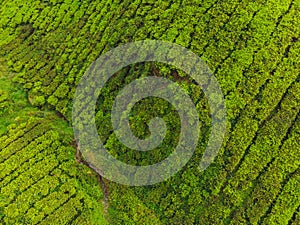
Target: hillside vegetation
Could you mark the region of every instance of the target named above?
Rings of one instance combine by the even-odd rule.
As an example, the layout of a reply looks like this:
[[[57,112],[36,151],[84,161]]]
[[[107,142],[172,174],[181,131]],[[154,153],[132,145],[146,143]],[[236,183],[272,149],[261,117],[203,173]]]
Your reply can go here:
[[[59,117],[54,113],[47,110],[41,110],[30,105],[26,98],[26,95],[19,85],[13,84],[10,79],[11,74],[7,72],[7,68],[4,60],[1,60],[0,81],[1,87],[0,100],[1,114],[0,161],[0,176],[1,182],[0,187],[1,191],[0,198],[0,218],[1,224],[63,224],[67,223],[78,224],[106,224],[104,217],[104,209],[102,201],[103,197],[103,193],[95,175],[87,168],[75,162],[75,149],[71,145],[73,140],[72,129]]]
[[[2,58],[0,70],[0,178],[0,222],[7,224],[105,224],[104,217],[111,224],[237,224],[294,225],[300,224],[300,70],[300,18],[300,0],[267,1],[233,0],[228,1],[212,0],[181,0],[177,1],[145,0],[83,0],[29,0],[25,1],[3,0],[0,4],[0,53]],[[163,117],[168,125],[168,131],[163,144],[148,153],[132,151],[118,141],[113,131],[110,119],[110,110],[117,93],[130,82],[140,77],[153,75],[166,77],[178,83],[190,96],[198,110],[201,127],[201,137],[193,157],[179,173],[162,183],[145,187],[126,187],[104,179],[104,184],[108,192],[108,210],[106,215],[103,206],[104,196],[96,175],[90,169],[75,161],[75,149],[71,125],[72,100],[78,83],[86,70],[97,57],[120,44],[145,39],[155,39],[173,42],[188,48],[201,57],[213,71],[224,93],[227,110],[227,131],[225,140],[215,161],[203,172],[198,167],[209,136],[211,121],[209,108],[203,93],[188,75],[177,69],[158,63],[140,63],[129,66],[116,73],[103,88],[98,100],[96,118],[99,135],[112,155],[120,160],[135,165],[145,165],[160,161],[169,155],[177,141],[180,130],[178,115],[170,104],[160,99],[148,98],[134,107],[130,119],[134,135],[144,139],[149,133],[146,122],[153,117]]]

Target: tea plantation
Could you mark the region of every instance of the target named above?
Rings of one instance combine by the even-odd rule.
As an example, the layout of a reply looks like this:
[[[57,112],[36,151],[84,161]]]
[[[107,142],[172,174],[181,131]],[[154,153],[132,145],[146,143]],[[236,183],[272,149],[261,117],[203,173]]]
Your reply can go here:
[[[300,225],[300,36],[300,0],[256,0],[178,0],[174,1],[148,0],[1,0],[0,5],[0,224],[195,224],[233,224]],[[108,150],[115,158],[132,165],[146,165],[159,162],[170,154],[178,141],[180,133],[180,121],[174,107],[164,100],[152,97],[139,102],[133,108],[129,119],[133,134],[142,139],[150,135],[147,123],[153,117],[162,117],[166,122],[168,130],[161,145],[149,152],[136,152],[119,142],[113,130],[110,111],[118,92],[132,81],[145,76],[160,76],[176,82],[190,97],[196,107],[201,125],[200,136],[194,155],[181,171],[164,182],[149,186],[131,187],[115,183],[99,176],[80,156],[72,127],[72,103],[76,88],[90,64],[101,55],[122,44],[145,39],[169,41],[183,46],[197,54],[209,67],[217,79],[224,94],[227,112],[225,140],[214,162],[204,171],[199,170],[199,164],[208,141],[211,124],[211,115],[219,112],[211,112],[205,95],[189,75],[178,69],[156,62],[139,63],[131,65],[117,72],[104,86],[98,99],[95,115],[99,136]]]

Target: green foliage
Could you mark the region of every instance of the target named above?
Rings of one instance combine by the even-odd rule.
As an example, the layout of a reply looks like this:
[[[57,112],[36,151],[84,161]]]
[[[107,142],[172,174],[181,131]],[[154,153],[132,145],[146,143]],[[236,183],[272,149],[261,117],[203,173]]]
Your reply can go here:
[[[60,120],[53,112],[41,111],[31,106],[26,100],[26,96],[19,86],[14,86],[9,77],[6,73],[5,62],[1,61],[3,66],[1,72],[1,83],[4,87],[1,91],[2,115],[6,122],[6,126],[0,135],[0,177],[1,181],[0,188],[0,222],[6,224],[32,224],[43,223],[47,224],[57,221],[57,225],[70,222],[76,222],[80,224],[106,224],[106,220],[104,217],[104,211],[103,204],[97,201],[104,197],[96,178],[87,168],[76,164],[74,159],[75,149],[69,146],[73,138],[72,131],[66,122]],[[18,117],[12,118],[17,115]]]
[[[109,205],[108,211],[109,223],[115,224],[299,224],[299,144],[300,74],[299,61],[299,15],[300,5],[299,0],[237,1],[196,0],[188,1],[128,1],[73,1],[67,0],[35,1],[4,0],[0,5],[0,54],[4,56],[10,69],[16,74],[8,73],[4,61],[0,61],[0,176],[1,182],[0,221],[7,224],[104,224],[103,206],[96,201],[103,196],[96,179],[87,168],[74,163],[75,150],[70,146],[73,136],[70,128],[72,100],[76,86],[89,65],[100,55],[120,44],[142,39],[156,39],[174,42],[190,49],[201,57],[211,68],[218,80],[225,96],[228,115],[227,137],[214,163],[202,173],[197,169],[209,136],[210,126],[210,113],[208,105],[203,93],[186,74],[176,68],[156,63],[143,63],[129,66],[121,70],[107,83],[98,99],[96,118],[99,135],[112,155],[131,164],[145,165],[159,161],[168,156],[177,142],[180,130],[178,116],[173,108],[167,102],[152,98],[146,99],[135,106],[131,112],[130,125],[135,135],[144,139],[149,135],[148,122],[153,116],[160,116],[167,122],[168,132],[163,144],[149,153],[135,152],[122,145],[114,135],[110,119],[110,110],[116,95],[125,85],[138,78],[151,75],[162,76],[176,82],[190,95],[198,110],[201,124],[201,136],[195,154],[182,171],[164,182],[150,187],[125,187],[107,181]],[[48,110],[54,110],[64,117],[65,121]]]

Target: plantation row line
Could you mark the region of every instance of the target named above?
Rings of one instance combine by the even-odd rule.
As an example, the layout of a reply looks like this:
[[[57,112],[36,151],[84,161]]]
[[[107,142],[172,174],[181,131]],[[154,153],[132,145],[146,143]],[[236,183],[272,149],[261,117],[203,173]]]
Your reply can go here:
[[[219,177],[218,183],[222,185],[219,190],[225,195],[224,198],[227,199],[227,203],[222,207],[217,207],[218,209],[214,210],[215,214],[219,209],[222,214],[224,213],[223,208],[233,208],[239,205],[243,200],[244,196],[247,196],[249,189],[252,185],[250,181],[256,178],[256,177],[272,157],[276,157],[276,152],[289,127],[293,122],[294,119],[299,111],[299,97],[294,96],[299,89],[300,85],[298,80],[291,88],[280,104],[281,108],[262,125],[258,125],[262,128],[255,134],[254,138],[245,150],[245,152],[236,167],[232,170],[228,171],[231,177]],[[260,209],[255,215],[258,216],[264,210]],[[272,152],[265,152],[269,149],[272,149]],[[234,147],[241,148],[241,146],[234,145]],[[241,144],[245,142],[237,142]],[[229,178],[229,182],[225,181]],[[253,113],[249,112],[252,116]],[[260,208],[254,208],[257,210]],[[251,122],[254,123],[253,119]],[[217,194],[218,192],[213,193]]]
[[[288,122],[290,121],[290,117],[284,118],[285,117],[281,118],[280,119],[276,125],[276,127],[284,122]],[[296,93],[297,88],[299,87],[299,83],[296,82],[296,85],[293,85],[288,89],[292,88],[292,94]],[[267,126],[268,122],[269,124],[270,120],[272,120],[274,116],[273,115],[269,115],[271,116],[266,120],[263,122],[262,127],[263,127]],[[297,109],[294,105],[293,108],[288,109],[291,111],[285,111],[286,114],[289,115],[288,113],[293,112],[293,110],[297,112]],[[256,142],[260,134],[261,131],[262,133],[262,128],[256,134],[254,138],[254,142]],[[284,95],[281,102],[280,101],[279,105],[280,103],[282,108],[282,101],[287,101],[286,99],[290,96],[288,95]],[[234,169],[235,173],[239,168],[239,167],[243,162],[240,161]],[[268,134],[268,135],[273,138],[272,133],[266,132],[264,133]],[[280,111],[279,109],[277,112],[277,106],[275,109],[276,113],[279,113]],[[245,154],[244,156],[241,158],[245,158]],[[295,104],[296,103],[292,101],[292,103],[293,103]],[[247,154],[247,151],[244,153]],[[280,143],[279,141],[278,144]],[[288,100],[290,100],[289,98]],[[284,137],[283,135],[282,137]]]
[[[222,207],[216,204],[216,208],[211,205],[210,206],[206,206],[207,210],[207,214],[208,218],[206,219],[211,220],[212,218],[210,217],[217,218],[223,218],[224,215],[216,216],[217,213],[231,212],[230,211],[226,209],[230,209],[231,207],[235,207],[226,205],[230,203],[230,201],[234,201],[237,205],[239,205],[239,201],[243,201],[245,195],[246,197],[248,192],[248,191],[244,194],[245,189],[243,191],[238,189],[233,191],[230,191],[230,186],[226,188],[226,192],[224,192],[228,195],[221,198],[222,199],[228,199],[226,200],[228,203]],[[244,183],[242,183],[236,181],[243,180],[243,178],[239,174],[235,175],[232,175],[233,179],[235,178],[236,182],[234,183],[239,184],[239,188],[245,185],[245,188],[250,185],[246,182],[246,177]],[[281,112],[281,119],[282,115],[285,116],[285,114],[288,110],[288,107],[285,111]],[[298,87],[299,89],[299,84],[295,87],[294,85],[294,94]],[[291,104],[292,102],[287,98],[286,101],[288,106],[290,102]],[[201,212],[201,219],[203,219],[204,215],[205,215],[204,212]],[[294,104],[300,101],[297,98],[296,101],[294,99]],[[256,164],[251,164],[249,165],[257,166],[261,166]],[[213,193],[212,192],[214,198],[218,194]],[[202,222],[209,222],[205,220],[204,220],[199,220]],[[259,157],[260,160],[257,162],[260,162],[261,158],[265,159],[264,157]],[[213,208],[214,215],[212,216],[211,214]],[[270,125],[273,126],[273,123],[269,122]],[[251,169],[251,171],[254,170],[258,171],[258,170],[254,168],[255,169]],[[242,194],[240,197],[238,197],[239,193]],[[297,106],[294,110],[294,113],[296,109],[297,111]],[[174,194],[176,193],[171,193],[170,196]],[[213,221],[216,222],[221,222],[221,220],[219,221]],[[280,144],[280,139],[278,144],[279,146]],[[282,136],[286,135],[285,134],[284,132]],[[237,175],[240,179],[236,178]],[[247,175],[248,178],[250,175],[248,176],[248,172]],[[298,106],[298,110],[299,112],[299,108]],[[254,209],[258,209],[260,208],[256,208]],[[286,120],[283,121],[287,122]],[[273,180],[269,181],[272,182]],[[292,95],[291,92],[290,95]],[[229,197],[231,196],[232,198]]]
[[[229,156],[228,160],[226,160],[226,167],[229,167],[230,170],[233,170],[234,166],[238,163],[240,157],[241,158],[244,151],[241,151],[240,146],[234,143],[242,143],[248,140],[247,142],[251,143],[255,133],[262,122],[266,120],[271,112],[276,108],[275,104],[280,102],[277,95],[284,96],[285,89],[295,80],[297,73],[297,69],[289,71],[290,63],[293,63],[293,56],[297,56],[297,45],[295,48],[291,48],[293,54],[288,57],[286,63],[278,65],[275,73],[267,80],[269,80],[264,87],[251,102],[253,103],[247,105],[237,121],[231,136],[227,142],[227,146],[226,149],[230,149],[230,153],[228,152],[224,152],[226,158],[225,159]],[[282,74],[283,72],[288,73],[283,83]],[[241,135],[247,130],[248,135],[241,137]],[[257,124],[253,123],[253,119],[259,123]],[[271,96],[270,93],[274,93],[275,96]],[[274,91],[274,87],[276,87],[276,91]],[[269,105],[271,101],[272,105]],[[237,159],[231,158],[233,157]]]
[[[248,216],[250,222],[260,224],[264,217],[269,216],[271,212],[272,207],[282,193],[282,189],[285,188],[287,182],[289,182],[290,174],[294,174],[299,168],[299,163],[293,161],[298,154],[297,148],[299,144],[297,133],[299,130],[299,111],[297,117],[297,118],[289,133],[287,140],[285,141],[280,149],[278,149],[278,155],[274,157],[272,161],[264,168],[260,175],[256,177],[250,190],[247,198],[244,199],[245,208],[240,208],[235,212],[234,221],[238,222],[239,217],[243,215]],[[295,206],[296,204],[291,207],[284,206],[283,210],[289,210]],[[284,219],[289,219],[288,217]]]
[[[10,157],[14,156],[16,154],[28,145],[30,142],[31,141],[38,137],[41,133],[39,133],[39,128],[43,126],[44,125],[40,125],[40,127],[38,126],[36,126],[32,129],[25,133],[15,141],[12,144],[8,145],[5,149],[4,147],[2,152],[1,150],[1,155],[3,155],[2,160],[2,162]]]
[[[281,75],[282,71],[289,74],[289,81],[286,79],[283,85],[280,79],[275,76],[272,76],[277,80],[271,81],[269,81],[261,91],[262,91],[259,95],[259,99],[255,99],[254,104],[253,104],[248,107],[246,107],[246,111],[251,109],[251,112],[253,112],[253,119],[260,121],[260,125],[259,126],[263,125],[268,119],[271,114],[277,110],[277,108],[281,101],[278,97],[279,101],[274,101],[273,99],[279,95],[281,95],[281,98],[284,98],[286,93],[287,93],[285,89],[289,88],[289,84],[290,85],[296,81],[296,74],[299,73],[299,70],[291,71],[286,71],[288,68],[289,64],[287,62],[287,65],[282,66],[280,65],[279,64],[277,68],[282,68],[282,70],[278,70],[278,73],[273,74],[276,75]],[[277,102],[277,106],[272,106],[268,105],[270,101],[271,101],[276,104]],[[288,61],[293,61],[291,60],[294,57],[290,57]],[[272,91],[277,86],[276,92]],[[246,114],[251,115],[250,113],[246,113]],[[297,52],[295,52],[296,56]]]
[[[55,153],[50,155],[49,154],[49,158],[45,158],[41,161],[38,162],[32,167],[28,170],[23,172],[21,176],[19,176],[13,180],[1,189],[3,191],[4,197],[6,194],[8,198],[6,202],[5,201],[5,206],[9,204],[14,201],[15,197],[17,197],[18,193],[25,191],[29,188],[34,184],[38,182],[47,174],[59,167],[59,164],[67,160],[59,157],[63,157],[65,153]]]
[[[278,26],[273,27],[269,25],[260,24],[259,30],[256,26],[248,31],[252,31],[259,36],[247,38],[245,34],[247,31],[241,32],[236,41],[232,42],[232,50],[228,49],[223,51],[229,51],[229,54],[225,57],[221,57],[225,60],[216,65],[215,73],[226,96],[230,104],[228,115],[229,119],[235,120],[238,114],[258,91],[260,86],[264,80],[263,76],[267,75],[264,70],[268,71],[272,65],[267,63],[261,66],[262,56],[266,55],[269,50],[271,50],[268,46],[273,44],[276,39],[284,37],[278,28],[281,24],[279,22]],[[269,8],[261,8],[255,16],[253,12],[253,17],[246,26],[253,27],[258,21],[262,21],[262,15],[265,9]],[[235,39],[233,37],[228,36],[228,31],[224,30],[224,38],[222,35],[222,29],[220,36],[222,40],[229,38]],[[259,82],[253,82],[254,74],[260,74],[259,78]],[[274,15],[273,21],[275,22],[281,14],[284,9],[283,10]],[[220,53],[216,54],[216,52],[221,50],[218,47],[213,50],[215,56],[210,57],[220,56]],[[241,91],[239,86],[245,82],[249,82],[246,89],[243,86]],[[288,20],[292,20],[293,11],[290,15],[285,16]],[[244,25],[236,25],[235,28],[243,30]],[[281,56],[277,55],[275,59],[279,61]],[[268,28],[268,32],[265,33],[264,28]],[[281,36],[273,36],[275,32]],[[255,92],[247,93],[248,89]],[[251,70],[245,73],[247,69],[251,68]],[[267,46],[262,47],[266,42]],[[251,80],[251,89],[249,86],[250,82]],[[237,91],[231,91],[237,88]],[[221,69],[218,73],[218,68]],[[273,47],[272,51],[274,51]]]
[[[1,148],[2,149],[6,148],[9,145],[21,138],[22,136],[28,132],[29,132],[37,126],[39,125],[38,121],[37,123],[32,123],[26,124],[28,123],[23,123],[19,124],[20,129],[17,129],[17,125],[14,124],[13,126],[11,125],[8,127],[9,131],[8,133],[3,135],[0,140]]]
[[[225,39],[224,38],[229,39],[228,38],[228,33],[227,31],[227,36],[226,36],[223,38],[219,38],[221,39]],[[226,23],[221,26],[224,27],[224,26],[229,24]],[[241,24],[240,22],[238,26],[234,26],[234,28],[236,27],[240,27],[240,23]],[[220,54],[214,54],[214,56],[218,56]],[[239,12],[239,10],[237,10],[238,9],[240,8],[237,8],[236,10],[236,12]],[[222,30],[220,31],[222,31],[224,30],[219,27],[217,28]],[[213,35],[214,36],[216,36],[215,32]],[[216,42],[213,42],[213,45],[210,45],[213,46],[214,44]],[[217,24],[220,24],[219,20]],[[201,33],[199,33],[199,36],[201,36]],[[239,42],[242,43],[244,43],[244,41]],[[236,43],[232,45],[233,46],[235,46]],[[267,36],[265,38],[267,41]],[[215,29],[212,29],[209,31],[213,30]],[[244,5],[242,4],[241,4],[242,6]],[[224,48],[226,46],[225,44]],[[214,21],[216,20],[211,20]],[[235,32],[230,32],[233,33]],[[209,44],[207,45],[210,46]],[[259,4],[258,6],[260,6]],[[196,35],[195,37],[197,37]],[[243,28],[243,25],[242,26]],[[215,50],[214,51],[215,53]]]
[[[0,165],[1,172],[0,174],[0,178],[4,178],[14,171],[19,167],[25,162],[27,162],[38,153],[43,150],[45,149],[52,144],[53,140],[57,139],[58,137],[53,136],[53,131],[52,133],[51,131],[46,133],[39,136],[27,145],[21,150],[17,152],[11,156],[2,163]],[[32,151],[27,151],[30,150]]]
[[[173,29],[178,29],[176,37],[169,40],[167,32],[172,29],[166,30],[165,40],[173,41],[178,44],[191,48],[195,53],[199,53],[201,57],[208,46],[212,46],[211,43],[213,42],[205,42],[215,38],[218,29],[222,30],[231,18],[227,16],[224,13],[220,12],[213,7],[210,7],[203,16],[200,21],[195,21],[192,16],[192,11],[196,13],[195,9],[189,11],[189,20],[185,20],[183,23],[180,19],[181,26],[175,27]],[[197,41],[197,37],[201,37],[201,40],[198,40],[198,44],[197,47],[191,45],[191,37],[195,38]],[[237,7],[231,9],[236,12],[242,4],[233,3],[232,5]],[[162,68],[158,68],[162,71],[166,71],[166,73],[171,72],[165,67],[167,66],[162,66]],[[222,1],[220,4],[216,4],[216,7],[221,9]],[[208,58],[202,58],[208,63]],[[212,15],[214,15],[214,20],[211,20]],[[204,47],[200,45],[206,43]],[[208,65],[213,67],[210,68],[214,68],[214,65]],[[202,19],[206,22],[203,23]],[[231,11],[226,13],[232,13]],[[223,23],[222,20],[226,20]],[[200,28],[203,31],[199,31]],[[205,23],[210,23],[207,25]],[[185,76],[184,74],[180,76]],[[210,11],[214,11],[211,13]],[[220,21],[217,19],[221,19]],[[218,54],[220,53],[218,50]]]
[[[88,220],[89,215],[96,206],[95,199],[101,198],[100,189],[94,189],[92,193],[89,189],[93,188],[85,178],[80,178],[80,172],[72,156],[75,150],[73,148],[64,146],[69,138],[57,132],[56,128],[49,125],[49,121],[52,117],[45,119],[33,117],[28,121],[10,125],[7,134],[0,137],[3,142],[7,144],[5,148],[1,150],[1,155],[4,160],[1,164],[1,172],[0,176],[1,182],[0,220],[8,224],[17,223],[28,224],[36,224],[48,222],[52,220],[64,224],[70,221],[76,221],[81,224],[91,224]],[[25,147],[15,151],[14,140],[18,140],[21,143],[28,143]],[[81,167],[83,173],[89,169]],[[69,211],[68,215],[64,212]],[[96,210],[103,210],[99,208]]]
[[[42,150],[34,156],[25,161],[16,169],[15,169],[12,171],[6,176],[1,179],[3,180],[2,183],[1,188],[2,188],[8,185],[20,176],[22,176],[22,174],[25,170],[26,171],[32,167],[34,167],[37,163],[42,161],[46,156],[53,155],[57,149],[57,145],[56,147],[53,143],[52,145],[46,146],[45,149]],[[8,166],[6,167],[11,167],[10,162],[11,161],[7,161],[4,165]],[[32,149],[27,149],[30,150]]]
[[[211,186],[216,186],[213,188],[216,188],[214,192],[213,192],[215,196],[218,192],[215,191],[217,191],[219,186],[218,184],[223,184],[228,177],[229,179],[229,176],[228,175],[226,179],[225,176],[223,179],[219,176],[223,174],[226,175],[223,173],[217,177],[218,181],[218,183],[212,182],[208,182],[205,184],[211,184]],[[249,133],[249,123],[246,123],[247,120],[240,121],[242,122],[240,123],[243,124],[245,129],[247,129],[247,133]],[[273,89],[274,91],[274,88],[272,88],[276,85],[277,87],[276,82],[273,87],[271,85],[266,91],[265,89],[265,93],[269,93]],[[244,111],[246,112],[245,115],[252,115],[256,113],[252,113],[253,109],[249,111],[249,106],[247,110]],[[237,145],[233,144],[232,147],[234,147],[240,151],[240,145],[238,144]],[[236,141],[232,143],[244,143],[246,141]],[[231,160],[230,160],[224,165],[227,165],[227,163],[230,165]],[[242,134],[243,132],[240,130],[238,133]],[[254,121],[250,120],[250,124],[254,123],[252,122]],[[238,137],[236,133],[233,137]],[[271,101],[266,99],[266,102],[270,102]],[[231,174],[229,173],[230,176],[234,176],[234,174]],[[281,88],[284,89],[285,87],[285,86]],[[272,103],[275,101],[271,100]],[[290,72],[293,73],[293,71]],[[262,112],[262,113],[266,114],[263,112]],[[240,152],[243,153],[243,151]],[[295,74],[297,73],[296,71]],[[255,104],[258,105],[260,104]],[[295,54],[297,54],[296,52]],[[291,58],[293,58],[292,56]],[[297,93],[296,91],[295,93]],[[241,126],[240,128],[242,128]],[[249,143],[251,143],[250,141]],[[251,139],[251,136],[250,137]]]
[[[293,215],[296,211],[297,206],[299,206],[299,190],[300,186],[299,175],[299,167],[296,172],[292,174],[291,178],[290,178],[285,186],[279,196],[274,203],[274,205],[270,210],[270,214],[267,214],[266,218],[263,218],[262,223],[263,224],[267,225],[268,224],[274,224],[279,223],[284,224],[288,224],[293,221]]]
[[[276,83],[272,85],[271,83],[270,85],[270,80],[269,78],[265,84],[264,83],[262,90],[260,87],[260,91],[254,99],[259,100],[261,101],[262,95],[262,91],[263,91],[268,94],[269,93],[271,92],[273,87],[277,87],[278,85]],[[261,111],[260,107],[259,109],[258,107],[259,111],[256,110],[256,117],[258,117],[260,115],[266,116],[264,117],[267,118],[266,115],[269,115],[264,112],[262,112]],[[251,104],[250,104],[246,106],[246,110],[248,107],[248,109],[250,108],[249,105],[251,106]],[[283,90],[288,86],[284,86],[283,88],[282,86],[282,90]],[[274,77],[274,79],[276,79],[280,80],[280,76],[279,78]],[[236,124],[236,125],[240,124],[238,120]],[[278,64],[277,66],[277,69],[280,68]],[[267,103],[268,103],[268,100],[264,101]],[[245,113],[250,115],[252,115],[249,113]],[[234,134],[232,137],[236,137]],[[225,152],[225,154],[226,154],[228,155],[229,154]],[[279,75],[280,75],[280,73],[276,73]],[[260,112],[262,113],[258,114],[258,112]],[[244,120],[241,122],[244,123]],[[241,114],[240,117],[241,118],[242,118]],[[284,56],[283,60],[285,58]],[[268,87],[267,88],[267,89],[264,88]],[[230,139],[229,142],[230,144]],[[247,109],[246,111],[248,111]]]
[[[24,189],[13,202],[3,209],[6,216],[4,220],[9,223],[16,220],[13,219],[19,216],[23,216],[27,219],[23,222],[33,223],[34,224],[38,222],[43,220],[50,215],[50,219],[54,217],[64,220],[69,220],[70,218],[65,215],[61,216],[56,212],[65,202],[69,201],[69,197],[73,193],[72,198],[76,196],[76,200],[82,202],[81,201],[74,192],[74,187],[77,187],[74,178],[72,183],[68,182],[73,180],[65,179],[63,175],[59,171],[57,167],[54,167],[50,172],[49,170],[49,175],[43,176],[43,178],[38,180],[38,182],[31,184],[30,188]],[[54,176],[58,177],[61,180],[59,184],[54,180]],[[36,213],[32,215],[32,211],[36,211]],[[45,163],[50,163],[44,161],[43,166],[45,166]],[[75,206],[70,207],[65,209],[71,209]],[[63,160],[61,165],[64,165]],[[36,166],[34,169],[38,169]],[[58,172],[58,174],[54,175],[54,174]]]

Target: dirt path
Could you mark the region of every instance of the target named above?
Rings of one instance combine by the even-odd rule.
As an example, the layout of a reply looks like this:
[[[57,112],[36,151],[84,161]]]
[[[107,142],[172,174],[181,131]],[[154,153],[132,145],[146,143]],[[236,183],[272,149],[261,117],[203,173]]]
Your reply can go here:
[[[85,165],[91,169],[95,172],[96,172],[98,177],[98,181],[101,185],[103,191],[104,199],[103,198],[104,210],[105,214],[107,214],[109,198],[108,197],[108,190],[103,177],[102,171],[101,171],[97,168],[83,159],[82,155],[80,151],[80,145],[79,143],[75,141],[76,149],[76,153],[75,158],[77,162]]]

